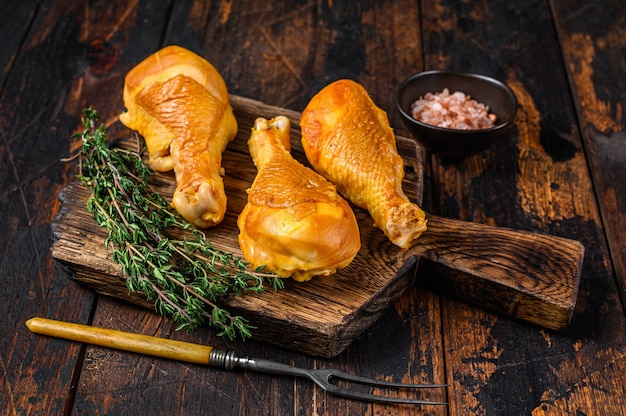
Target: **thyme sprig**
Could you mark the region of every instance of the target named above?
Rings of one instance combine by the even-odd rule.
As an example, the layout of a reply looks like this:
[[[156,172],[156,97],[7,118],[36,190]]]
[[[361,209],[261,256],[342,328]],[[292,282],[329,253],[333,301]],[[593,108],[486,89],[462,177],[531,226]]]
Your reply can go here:
[[[178,329],[193,329],[205,323],[217,329],[220,336],[249,338],[252,328],[244,317],[232,315],[217,303],[220,298],[251,292],[261,293],[267,286],[277,290],[283,287],[282,279],[260,269],[252,270],[244,259],[214,247],[204,234],[182,218],[160,194],[151,188],[149,181],[154,171],[144,163],[140,153],[120,147],[110,146],[108,134],[103,125],[96,126],[100,116],[93,108],[86,108],[82,120],[84,130],[73,137],[82,139],[79,180],[92,192],[86,205],[98,224],[109,231],[104,246],[113,250],[113,261],[120,265],[129,291],[142,293],[155,304],[155,309],[164,316],[169,316],[179,323]]]

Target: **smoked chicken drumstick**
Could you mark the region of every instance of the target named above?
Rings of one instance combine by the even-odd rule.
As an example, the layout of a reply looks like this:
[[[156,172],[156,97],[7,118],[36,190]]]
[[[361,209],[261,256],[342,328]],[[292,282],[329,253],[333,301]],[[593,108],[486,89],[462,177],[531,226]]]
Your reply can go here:
[[[359,230],[356,218],[348,202],[337,194],[335,186],[318,174],[293,158],[290,153],[290,122],[288,118],[280,116],[268,121],[263,118],[257,118],[248,142],[250,153],[258,172],[248,192],[248,201],[238,219],[240,246],[245,257],[254,268],[264,265],[271,271],[282,277],[290,276],[297,281],[308,281],[314,276],[327,276],[348,265],[354,258],[361,247]]]
[[[395,136],[389,124],[386,113],[375,105],[362,85],[350,80],[339,80],[328,85],[313,97],[303,112],[301,118],[302,144],[308,159],[315,170],[334,184],[341,193],[357,206],[368,210],[376,226],[383,231],[394,244],[405,249],[426,230],[425,212],[418,206],[410,202],[402,189],[402,181],[404,177],[404,161],[397,151]]]
[[[198,227],[205,228],[222,222],[226,209],[226,198],[222,177],[221,158],[226,146],[236,135],[237,124],[230,105],[227,88],[221,76],[211,64],[198,55],[178,46],[169,46],[151,55],[131,70],[126,76],[123,95],[126,111],[118,117],[124,125],[135,130],[144,137],[149,153],[149,164],[155,170],[164,172],[174,169],[177,185],[172,202],[175,209],[188,221]]]

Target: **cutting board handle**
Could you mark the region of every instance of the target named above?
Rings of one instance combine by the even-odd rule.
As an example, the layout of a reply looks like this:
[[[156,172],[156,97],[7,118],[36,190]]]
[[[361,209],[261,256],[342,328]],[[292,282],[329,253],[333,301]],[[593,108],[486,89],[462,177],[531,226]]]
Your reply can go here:
[[[410,247],[411,254],[415,254],[427,260],[420,271],[419,278],[422,284],[446,295],[456,297],[485,309],[511,316],[552,329],[563,329],[569,324],[576,302],[584,254],[584,246],[577,241],[559,237],[434,216],[428,216],[428,230]]]

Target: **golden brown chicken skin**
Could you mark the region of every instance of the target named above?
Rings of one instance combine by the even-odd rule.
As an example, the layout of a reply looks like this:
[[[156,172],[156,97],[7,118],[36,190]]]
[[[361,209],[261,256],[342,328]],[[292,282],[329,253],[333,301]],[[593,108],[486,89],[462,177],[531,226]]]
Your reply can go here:
[[[330,84],[313,97],[303,112],[301,118],[302,144],[308,159],[315,170],[334,184],[340,192],[356,205],[368,210],[376,226],[383,231],[394,244],[405,249],[426,230],[425,213],[419,206],[411,202],[403,191],[404,163],[397,150],[395,136],[389,124],[386,113],[375,105],[364,88],[352,80],[340,80]]]
[[[155,170],[164,172],[174,169],[177,185],[172,202],[175,209],[188,221],[198,227],[205,228],[220,223],[226,211],[227,199],[224,190],[221,163],[222,154],[227,145],[236,135],[237,124],[230,105],[226,85],[217,70],[205,59],[181,47],[169,46],[151,55],[131,70],[126,76],[123,96],[126,111],[120,115],[121,122],[128,127],[135,130],[144,137],[149,153],[149,164]]]
[[[270,120],[260,118],[256,120],[248,143],[251,155],[258,172],[248,192],[248,202],[238,218],[240,246],[246,259],[254,268],[265,265],[267,269],[282,277],[290,276],[296,281],[308,281],[314,276],[327,276],[346,266],[354,259],[360,248],[360,235],[356,218],[348,202],[338,195],[334,186],[324,178],[294,159],[290,153],[290,122],[288,118],[280,116]]]

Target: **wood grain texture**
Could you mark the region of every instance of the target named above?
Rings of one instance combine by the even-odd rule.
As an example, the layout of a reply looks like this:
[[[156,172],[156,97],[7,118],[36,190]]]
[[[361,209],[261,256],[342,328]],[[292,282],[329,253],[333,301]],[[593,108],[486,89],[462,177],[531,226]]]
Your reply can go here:
[[[0,4],[0,15],[3,15],[7,24],[0,26],[0,39],[3,39],[3,46],[0,50],[0,91],[1,93],[5,78],[18,54],[20,45],[28,27],[25,23],[31,22],[37,10],[37,1],[33,0],[29,1],[11,2],[5,1]]]
[[[0,107],[0,331],[0,407],[8,414],[83,414],[358,415],[368,414],[437,415],[615,415],[625,414],[626,321],[624,306],[624,207],[623,142],[624,5],[622,1],[501,0],[455,1],[423,0],[310,1],[299,4],[286,1],[123,1],[4,1],[0,18],[7,36],[0,46],[1,68]],[[223,340],[206,327],[190,333],[175,331],[175,324],[148,309],[100,295],[68,278],[72,275],[50,256],[51,224],[61,205],[57,193],[74,180],[75,166],[58,162],[76,151],[81,143],[69,140],[84,106],[94,105],[118,134],[123,131],[113,121],[120,111],[123,76],[135,64],[164,45],[178,43],[208,58],[224,76],[231,93],[299,111],[322,86],[342,76],[360,81],[387,113],[399,136],[405,133],[394,109],[395,86],[406,76],[424,69],[450,68],[489,74],[508,83],[522,104],[515,125],[508,138],[460,164],[446,164],[424,155],[424,200],[427,211],[442,217],[565,237],[582,242],[586,249],[576,306],[569,327],[558,332],[515,320],[428,289],[450,270],[424,258],[416,275],[421,285],[408,287],[390,307],[336,358],[316,357],[255,339],[244,342]],[[324,394],[305,381],[241,372],[228,372],[33,335],[23,323],[36,315],[229,348],[250,356],[268,358],[305,367],[328,367],[388,380],[451,384],[446,391],[406,393],[450,402],[450,406],[396,407],[349,401]]]
[[[2,33],[11,32],[2,43],[3,59],[0,94],[0,214],[3,219],[0,225],[1,272],[0,277],[0,330],[5,334],[0,341],[0,410],[6,414],[61,414],[68,410],[66,401],[81,358],[81,345],[65,345],[56,341],[33,342],[33,336],[23,324],[34,315],[57,315],[80,321],[87,320],[95,298],[92,292],[75,286],[49,254],[50,226],[59,203],[56,195],[65,184],[65,168],[58,160],[71,152],[65,129],[76,121],[62,112],[63,99],[58,91],[65,91],[73,79],[76,62],[50,66],[51,60],[61,49],[76,55],[76,45],[67,44],[68,34],[75,30],[74,21],[65,19],[47,28],[44,22],[46,15],[36,2],[3,2],[1,19],[13,19],[2,24]],[[66,302],[71,302],[73,307],[68,308]],[[50,13],[59,12],[52,7]]]
[[[429,229],[410,251],[444,266],[447,270],[440,268],[437,277],[426,281],[427,286],[437,291],[499,314],[531,323],[548,329],[563,330],[568,326],[576,306],[580,276],[583,264],[584,248],[578,241],[541,234],[430,216]]]
[[[6,335],[0,343],[0,409],[7,414],[69,414],[73,406],[73,393],[82,363],[84,348],[78,343],[65,343],[43,337],[37,339],[23,324],[32,316],[53,316],[77,322],[87,322],[96,303],[97,295],[67,278],[67,272],[50,256],[51,224],[60,205],[57,194],[73,177],[73,167],[60,161],[73,153],[71,133],[78,126],[77,117],[86,103],[95,101],[104,91],[121,89],[123,73],[111,68],[110,64],[118,59],[111,42],[111,18],[121,24],[116,27],[124,27],[124,10],[114,11],[107,6],[98,10],[87,3],[21,2],[3,2],[2,8],[8,8],[9,12],[0,14],[4,29],[12,32],[2,44],[3,56],[9,57],[5,64],[0,92],[0,213],[4,219],[0,227],[1,276],[0,303],[0,328]],[[94,45],[105,45],[98,51],[107,53],[93,54]],[[154,5],[153,11],[164,18],[159,5]],[[108,113],[108,100],[103,100],[101,109]]]
[[[625,324],[622,308],[602,308],[607,304],[615,305],[615,286],[601,229],[602,220],[595,204],[594,187],[586,162],[573,105],[564,92],[570,89],[564,71],[553,71],[560,65],[561,53],[558,40],[553,35],[553,24],[549,5],[540,1],[521,3],[479,1],[455,5],[434,0],[423,5],[425,37],[430,42],[424,45],[427,68],[454,69],[483,73],[503,80],[514,90],[520,105],[511,136],[477,156],[455,165],[435,162],[432,176],[434,181],[433,213],[499,226],[509,226],[559,235],[577,235],[587,248],[577,304],[570,328],[564,332],[540,331],[513,326],[499,315],[490,315],[444,299],[444,342],[447,347],[448,376],[456,379],[451,394],[458,398],[450,409],[451,414],[530,414],[561,400],[573,408],[589,409],[589,405],[570,395],[587,376],[574,369],[582,365],[591,373],[605,373],[605,364],[584,356],[577,349],[580,342],[599,354],[619,357],[623,355],[623,335],[614,328]],[[425,264],[426,273],[438,274],[437,265]],[[604,414],[600,406],[589,414]],[[493,387],[507,384],[506,392]],[[569,4],[563,8],[574,13]],[[587,19],[583,11],[579,19]],[[621,399],[613,399],[617,407]],[[592,329],[589,320],[596,322]],[[594,390],[601,395],[601,387]],[[520,360],[522,356],[533,359]]]
[[[624,163],[626,134],[624,112],[624,99],[613,98],[612,91],[624,91],[626,87],[626,63],[624,59],[614,59],[613,56],[623,56],[626,52],[626,6],[623,2],[611,1],[600,5],[576,2],[553,1],[557,16],[557,22],[572,88],[576,92],[575,101],[577,112],[581,120],[581,130],[584,149],[588,152],[590,162],[592,166],[592,179],[603,197],[600,199],[602,218],[607,227],[610,254],[616,267],[616,275],[622,303],[626,304],[626,253],[623,249],[626,245],[626,186],[622,178],[626,177],[626,168]]]

